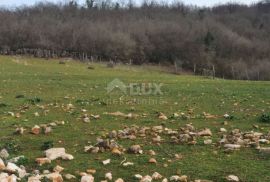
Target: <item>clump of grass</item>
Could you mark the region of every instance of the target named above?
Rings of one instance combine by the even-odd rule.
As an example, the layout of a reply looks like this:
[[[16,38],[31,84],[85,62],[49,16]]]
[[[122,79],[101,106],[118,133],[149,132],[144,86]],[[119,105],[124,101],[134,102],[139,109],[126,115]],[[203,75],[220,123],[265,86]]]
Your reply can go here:
[[[38,103],[42,102],[42,99],[38,97],[33,97],[35,98],[31,98],[27,99],[27,103],[28,102],[33,105],[37,104]]]
[[[24,95],[20,94],[21,95],[16,95],[16,97],[15,98],[17,99],[26,97]]]
[[[263,122],[265,122],[270,123],[270,113],[263,113],[260,117],[260,121]]]
[[[9,153],[16,154],[20,151],[21,151],[21,149],[20,145],[16,143],[16,142],[11,140],[11,141],[5,143],[1,148],[5,148]]]
[[[41,150],[46,150],[52,148],[53,148],[54,144],[53,141],[46,141],[46,143],[45,141],[41,147]]]
[[[16,164],[20,166],[21,165],[25,166],[29,164],[29,159],[25,157],[21,157],[21,159],[20,157]]]
[[[7,107],[8,105],[4,103],[0,103],[0,108]]]

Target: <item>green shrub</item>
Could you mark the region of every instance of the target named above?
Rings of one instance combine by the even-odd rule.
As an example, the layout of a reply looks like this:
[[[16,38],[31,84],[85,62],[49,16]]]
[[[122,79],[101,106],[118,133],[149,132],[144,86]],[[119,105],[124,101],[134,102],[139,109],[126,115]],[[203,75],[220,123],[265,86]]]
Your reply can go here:
[[[6,142],[3,146],[2,148],[5,148],[9,153],[16,154],[21,150],[21,147],[18,145],[20,144],[18,144],[14,141],[8,141],[10,142]]]
[[[260,121],[262,122],[266,122],[270,123],[270,113],[263,113],[260,117]]]
[[[46,141],[46,143],[45,141],[41,147],[41,150],[46,150],[52,148],[53,148],[54,144],[53,141]]]
[[[23,157],[19,158],[19,159],[16,164],[19,166],[21,165],[25,166],[25,165],[29,164],[29,162],[28,158],[24,157]]]

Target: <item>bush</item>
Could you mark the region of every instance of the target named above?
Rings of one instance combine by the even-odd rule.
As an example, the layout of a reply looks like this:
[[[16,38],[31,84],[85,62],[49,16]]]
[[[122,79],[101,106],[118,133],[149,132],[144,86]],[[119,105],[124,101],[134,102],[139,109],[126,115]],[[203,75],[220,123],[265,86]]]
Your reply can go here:
[[[17,153],[21,150],[21,147],[18,145],[20,144],[18,144],[14,141],[8,141],[10,142],[6,142],[3,146],[2,148],[4,148],[10,153],[16,154]]]
[[[19,166],[21,165],[25,166],[25,165],[29,164],[29,162],[28,158],[24,157],[23,157],[19,158],[19,159],[16,164]]]
[[[41,150],[46,150],[52,148],[53,148],[54,144],[53,141],[46,141],[46,143],[45,141],[41,147]]]
[[[266,122],[270,123],[270,113],[263,113],[260,117],[260,121],[262,122]]]

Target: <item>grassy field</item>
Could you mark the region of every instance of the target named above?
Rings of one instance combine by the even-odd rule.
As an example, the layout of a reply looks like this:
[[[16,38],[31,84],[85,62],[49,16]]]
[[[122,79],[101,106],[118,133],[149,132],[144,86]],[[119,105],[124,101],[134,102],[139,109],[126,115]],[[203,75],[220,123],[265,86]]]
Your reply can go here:
[[[171,143],[169,137],[159,145],[152,143],[150,137],[143,138],[139,137],[135,140],[123,139],[116,141],[127,148],[133,144],[140,144],[145,152],[151,149],[158,153],[155,157],[157,164],[148,164],[150,156],[146,154],[139,155],[126,153],[121,156],[115,156],[108,152],[93,154],[84,152],[84,146],[96,143],[96,138],[104,136],[112,130],[119,130],[131,125],[144,126],[152,126],[163,125],[169,128],[177,129],[191,122],[197,129],[210,128],[213,134],[212,138],[214,143],[218,143],[220,136],[219,132],[220,128],[225,128],[229,131],[238,128],[242,131],[256,131],[266,133],[270,130],[270,124],[260,122],[258,118],[262,113],[270,111],[270,82],[233,81],[218,79],[214,80],[201,77],[189,76],[178,76],[142,67],[119,66],[112,69],[100,64],[90,64],[96,69],[87,69],[88,65],[72,61],[62,65],[56,60],[46,60],[29,58],[9,57],[1,56],[0,61],[0,147],[12,142],[20,146],[18,153],[11,153],[11,157],[22,155],[26,156],[29,161],[26,165],[28,171],[35,169],[50,169],[57,164],[65,168],[64,173],[76,174],[93,167],[98,172],[94,175],[97,182],[103,180],[105,173],[111,171],[114,179],[121,177],[128,182],[139,181],[133,178],[134,174],[151,175],[156,171],[166,177],[179,173],[188,176],[190,180],[201,179],[206,179],[218,182],[226,181],[225,176],[232,174],[237,176],[244,182],[266,182],[270,181],[269,171],[270,167],[270,157],[262,154],[254,148],[245,148],[229,153],[224,152],[224,148],[217,145],[204,145],[201,137],[196,145],[178,144]],[[106,86],[116,78],[126,83],[162,83],[162,95],[140,95],[124,94],[119,89],[107,94]],[[42,146],[45,141],[53,141],[55,147],[63,147],[74,156],[74,160],[70,161],[57,160],[50,164],[40,167],[35,162],[35,158],[43,156]],[[49,135],[35,135],[28,133],[34,125],[50,123],[56,120],[65,121],[65,125],[55,127]],[[108,115],[103,113],[117,111],[138,114],[137,118],[128,119],[121,117]],[[80,118],[84,113],[81,109],[86,109],[88,114],[100,115],[100,119],[91,119],[90,123],[85,123]],[[204,111],[213,115],[222,116],[226,113],[234,117],[227,120],[222,117],[216,117],[209,120],[201,116]],[[170,118],[175,113],[187,113],[191,110],[193,111],[188,118]],[[14,130],[19,126],[27,129],[24,135],[13,135]],[[125,159],[134,163],[134,166],[124,167],[119,164]],[[166,120],[158,119],[157,112],[163,112],[170,119]],[[111,159],[111,164],[104,166],[101,162],[106,159]],[[20,113],[20,117],[16,118],[8,114],[8,112]],[[180,160],[174,159],[173,154],[180,154],[184,157]],[[75,106],[71,111],[66,109],[67,103]],[[20,112],[25,105],[30,106],[24,112]],[[223,125],[224,121],[228,121],[228,125]],[[40,116],[34,116],[37,111]],[[259,125],[257,129],[252,125]]]

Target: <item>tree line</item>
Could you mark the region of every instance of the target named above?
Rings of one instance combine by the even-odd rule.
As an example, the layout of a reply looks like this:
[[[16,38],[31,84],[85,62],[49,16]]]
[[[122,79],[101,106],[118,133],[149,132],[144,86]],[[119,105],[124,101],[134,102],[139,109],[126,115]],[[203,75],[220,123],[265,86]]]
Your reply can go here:
[[[72,57],[83,61],[96,60],[138,64],[151,64],[174,65],[178,70],[183,69],[199,75],[213,75],[224,78],[233,79],[264,80],[270,80],[270,0],[263,1],[250,5],[232,3],[214,6],[210,8],[206,7],[187,6],[179,1],[168,3],[146,0],[139,6],[132,1],[86,0],[85,5],[79,5],[75,0],[63,3],[39,3],[33,6],[23,7],[12,9],[0,8],[0,53],[10,55],[25,54],[43,58]]]

